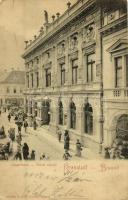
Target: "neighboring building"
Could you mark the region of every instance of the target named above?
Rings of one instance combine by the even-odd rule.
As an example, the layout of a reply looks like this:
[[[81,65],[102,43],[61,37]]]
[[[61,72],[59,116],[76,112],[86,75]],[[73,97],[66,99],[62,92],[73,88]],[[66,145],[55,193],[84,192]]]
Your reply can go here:
[[[0,106],[4,106],[11,105],[23,106],[24,104],[23,89],[24,91],[25,85],[25,72],[23,71],[19,71],[13,70],[11,71],[5,71],[1,73],[0,78]]]
[[[104,7],[99,1],[91,0],[79,0],[72,6],[68,3],[68,8],[61,17],[58,12],[56,20],[53,15],[52,17],[53,22],[49,23],[48,18],[48,14],[45,10],[45,21],[44,28],[46,29],[41,28],[39,36],[28,43],[26,40],[26,48],[23,57],[25,59],[26,79],[26,89],[25,93],[26,103],[26,111],[31,120],[31,115],[36,116],[36,120],[40,125],[47,124],[53,133],[56,131],[56,127],[58,126],[63,130],[68,129],[72,139],[80,138],[83,144],[97,151],[101,145],[109,145],[115,136],[116,132],[116,124],[113,129],[113,123],[117,124],[118,120],[117,116],[128,116],[128,97],[126,72],[128,64],[126,65],[127,60],[128,48],[126,39],[127,35],[126,6],[125,1],[121,1],[120,5],[116,4],[112,7]],[[125,79],[122,86],[120,83]],[[125,66],[125,71],[123,75],[124,68]]]

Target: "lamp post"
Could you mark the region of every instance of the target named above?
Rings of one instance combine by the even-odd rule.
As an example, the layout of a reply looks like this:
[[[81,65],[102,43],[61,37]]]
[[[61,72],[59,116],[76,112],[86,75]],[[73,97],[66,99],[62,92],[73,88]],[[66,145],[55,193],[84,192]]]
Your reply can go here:
[[[105,120],[103,115],[102,114],[99,118],[100,128],[100,143],[99,152],[101,155],[102,151],[103,145],[102,147],[104,139],[103,130],[103,124]]]

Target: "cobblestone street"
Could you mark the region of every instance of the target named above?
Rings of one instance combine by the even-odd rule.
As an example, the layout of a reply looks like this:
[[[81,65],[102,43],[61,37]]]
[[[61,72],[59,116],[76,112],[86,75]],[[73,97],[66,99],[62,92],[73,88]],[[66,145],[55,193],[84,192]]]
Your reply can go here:
[[[57,135],[53,136],[48,130],[48,127],[46,126],[42,127],[40,127],[35,130],[34,131],[32,127],[30,127],[27,129],[27,133],[25,133],[23,126],[22,129],[22,146],[25,141],[28,144],[30,152],[33,150],[35,150],[36,154],[36,160],[39,160],[41,155],[43,154],[43,153],[49,157],[49,160],[63,160],[64,149],[63,136],[61,142],[58,141]],[[82,153],[82,157],[80,158],[75,156],[75,142],[74,144],[71,140],[70,144],[70,148],[71,160],[79,160],[98,159],[103,159],[97,154],[92,153],[89,148],[83,148]],[[12,116],[10,123],[9,121],[8,123],[7,114],[3,113],[2,113],[0,121],[1,121],[1,126],[2,124],[5,128],[6,135],[7,133],[9,128],[14,128],[15,126],[16,135],[18,131],[17,128]],[[2,143],[8,140],[7,138],[5,139],[1,139],[0,143],[1,142]]]

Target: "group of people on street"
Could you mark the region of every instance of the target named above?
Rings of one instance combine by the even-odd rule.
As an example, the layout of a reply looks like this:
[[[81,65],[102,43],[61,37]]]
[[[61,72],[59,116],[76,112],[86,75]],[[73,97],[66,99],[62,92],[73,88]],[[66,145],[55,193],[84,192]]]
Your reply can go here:
[[[4,151],[2,151],[4,156],[5,157],[4,153],[5,154],[7,154],[8,159],[17,160],[23,160],[21,159],[28,160],[35,160],[36,155],[34,150],[33,150],[30,152],[28,144],[25,142],[22,146],[22,136],[21,131],[22,133],[22,127],[24,127],[26,133],[28,125],[28,124],[27,120],[21,121],[19,121],[19,119],[18,115],[15,115],[14,117],[15,123],[17,126],[17,130],[16,132],[15,128],[10,128],[8,131],[8,141],[6,145],[4,145]],[[5,134],[4,126],[2,126],[0,130],[0,132],[4,133]],[[9,123],[11,119],[11,114],[9,113],[7,116]]]
[[[64,149],[65,151],[63,155],[63,159],[65,160],[69,160],[72,156],[69,152],[70,148],[70,140],[69,131],[67,130],[65,130],[64,135]],[[76,144],[76,151],[75,156],[81,157],[83,155],[81,153],[82,149],[82,145],[79,140],[80,139],[77,139]],[[57,129],[58,141],[61,142],[62,136],[62,132],[59,128],[58,126]]]
[[[21,160],[23,159],[26,160],[35,160],[35,152],[33,149],[30,154],[29,152],[29,147],[27,143],[24,143],[23,146],[21,144],[17,143],[17,147],[15,153],[14,151],[14,155],[13,159],[15,160],[19,160],[17,159]],[[22,156],[23,154],[23,158]]]
[[[116,137],[114,141],[112,146],[110,147],[106,147],[105,149],[105,153],[104,155],[105,159],[128,159],[128,141],[126,140],[122,140],[121,138],[117,137]]]

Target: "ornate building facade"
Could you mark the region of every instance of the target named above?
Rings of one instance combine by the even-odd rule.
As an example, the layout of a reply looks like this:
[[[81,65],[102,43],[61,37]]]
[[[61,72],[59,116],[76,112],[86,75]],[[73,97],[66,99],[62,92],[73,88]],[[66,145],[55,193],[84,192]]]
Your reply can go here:
[[[68,8],[63,15],[58,14],[52,16],[52,22],[49,23],[48,14],[45,10],[45,21],[44,28],[42,27],[40,31],[40,35],[35,37],[33,41],[26,41],[26,48],[23,57],[25,59],[26,81],[25,100],[26,98],[26,111],[31,120],[31,115],[35,116],[37,121],[41,125],[48,125],[52,132],[56,132],[56,127],[59,126],[61,130],[69,129],[70,137],[75,140],[77,138],[81,139],[83,145],[88,146],[98,152],[101,145],[109,145],[110,141],[115,137],[116,127],[112,130],[112,121],[117,117],[118,109],[119,109],[123,116],[128,114],[128,107],[127,84],[120,85],[123,80],[127,81],[126,75],[123,68],[125,65],[125,71],[128,70],[126,65],[128,49],[126,39],[127,35],[126,26],[126,10],[124,6],[116,8],[111,8],[107,9],[93,0],[78,0],[74,5],[68,4]],[[122,65],[120,64],[121,60],[113,60],[122,55]],[[116,86],[113,81],[115,76]],[[120,75],[121,69],[122,71],[122,75]],[[126,95],[123,97],[124,91]],[[120,46],[123,45],[124,49]]]

